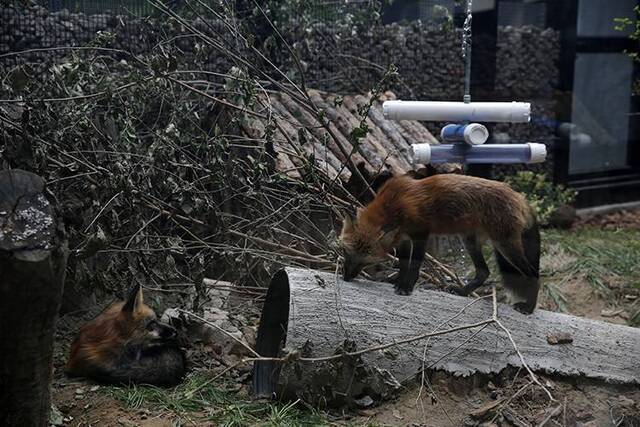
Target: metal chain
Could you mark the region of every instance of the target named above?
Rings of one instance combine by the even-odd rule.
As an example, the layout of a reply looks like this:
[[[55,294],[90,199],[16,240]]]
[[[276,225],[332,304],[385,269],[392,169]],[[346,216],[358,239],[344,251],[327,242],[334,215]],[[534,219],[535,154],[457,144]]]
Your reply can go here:
[[[471,102],[470,86],[471,74],[471,56],[472,16],[472,0],[467,0],[466,16],[463,27],[462,46],[462,55],[465,62],[464,92],[463,102],[467,103]]]

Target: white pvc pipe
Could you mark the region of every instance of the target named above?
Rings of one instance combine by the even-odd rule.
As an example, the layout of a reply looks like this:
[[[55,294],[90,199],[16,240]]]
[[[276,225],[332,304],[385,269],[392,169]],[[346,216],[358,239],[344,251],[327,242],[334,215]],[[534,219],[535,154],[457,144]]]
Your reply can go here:
[[[442,101],[407,101],[395,100],[383,102],[383,113],[385,118],[393,120],[412,120],[466,122],[493,122],[526,123],[530,121],[530,103],[520,102],[473,102],[469,103]]]
[[[497,144],[479,145],[453,144],[431,145],[427,143],[411,144],[411,156],[413,165],[422,164],[456,163],[473,164],[503,164],[526,163],[539,163],[546,160],[547,153],[545,144],[536,143],[516,144]]]

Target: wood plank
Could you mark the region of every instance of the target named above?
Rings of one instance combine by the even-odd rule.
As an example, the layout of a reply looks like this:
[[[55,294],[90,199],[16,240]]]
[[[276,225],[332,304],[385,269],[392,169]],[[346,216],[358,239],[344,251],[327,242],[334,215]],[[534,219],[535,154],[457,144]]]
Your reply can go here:
[[[399,132],[396,124],[391,120],[387,120],[383,115],[381,104],[375,101],[369,111],[368,117],[380,131],[383,136],[380,142],[391,155],[397,159],[404,171],[408,171],[411,167],[409,159],[409,150],[410,144],[407,140],[404,135]],[[366,104],[369,100],[361,95],[356,95],[355,98],[358,104]]]
[[[336,173],[330,176],[332,180],[340,170],[340,177],[346,182],[349,178],[351,174],[348,168],[343,167],[343,162],[336,155],[335,151],[339,151],[334,142],[313,115],[306,110],[294,100],[285,93],[280,93],[278,97],[279,104],[287,110],[289,117],[299,123],[305,130],[309,143],[313,144],[314,150],[312,154],[318,159],[321,159],[332,166]]]
[[[308,144],[300,145],[298,139],[298,130],[300,127],[305,128],[307,127],[297,121],[299,120],[292,116],[287,107],[274,98],[271,102],[275,112],[278,113],[277,119],[289,138],[293,144],[298,143],[300,151],[305,153],[309,156],[314,155],[316,166],[328,176],[332,180],[336,178],[341,167],[339,160],[332,156],[324,149],[313,135],[308,135],[309,139]],[[342,173],[349,177],[349,172],[346,168]],[[298,125],[298,129],[293,127]]]

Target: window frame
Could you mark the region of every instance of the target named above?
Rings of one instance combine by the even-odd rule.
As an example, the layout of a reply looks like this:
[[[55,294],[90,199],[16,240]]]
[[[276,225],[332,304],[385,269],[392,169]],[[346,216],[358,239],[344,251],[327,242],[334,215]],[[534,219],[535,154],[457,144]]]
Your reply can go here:
[[[640,199],[640,97],[630,92],[631,112],[629,123],[629,137],[627,141],[627,167],[603,171],[571,174],[569,170],[569,159],[570,141],[568,137],[556,136],[554,142],[554,182],[566,184],[580,192],[576,201],[577,206],[587,206],[611,203],[621,203]],[[627,51],[637,51],[637,42],[623,35],[619,37],[585,37],[577,35],[578,2],[587,0],[564,0],[548,2],[547,26],[558,30],[561,35],[561,48],[559,62],[560,75],[556,103],[556,120],[570,122],[572,118],[572,103],[561,97],[573,93],[574,83],[575,62],[578,54],[589,53],[623,53]],[[640,79],[640,67],[634,61],[632,79],[635,81]],[[635,3],[640,6],[640,0]]]

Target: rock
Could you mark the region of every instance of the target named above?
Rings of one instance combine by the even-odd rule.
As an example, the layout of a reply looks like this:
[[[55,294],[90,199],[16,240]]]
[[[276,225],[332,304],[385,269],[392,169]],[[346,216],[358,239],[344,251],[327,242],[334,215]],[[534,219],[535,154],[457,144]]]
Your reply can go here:
[[[478,421],[475,420],[468,416],[464,418],[463,422],[463,426],[466,427],[474,427],[479,425]]]
[[[594,419],[593,415],[589,410],[585,409],[581,409],[581,410],[576,411],[575,416],[576,420],[586,422]]]
[[[180,318],[180,314],[178,310],[174,308],[167,308],[163,313],[161,316],[160,320],[165,323],[172,324],[173,319],[178,319]]]
[[[70,412],[75,406],[76,408],[76,403],[74,402],[70,402],[72,403],[66,403],[59,406],[59,410],[64,414],[66,414]]]
[[[224,304],[228,299],[230,294],[230,288],[233,288],[235,286],[233,283],[224,281],[216,280],[205,278],[202,283],[207,287],[207,297],[210,299],[206,306],[217,308],[222,308]]]
[[[354,400],[355,404],[360,408],[367,408],[373,405],[375,401],[368,395],[366,395],[362,397]]]
[[[186,336],[193,342],[199,341],[216,349],[217,353],[244,355],[249,352],[244,345],[249,345],[246,341],[242,332],[229,321],[229,312],[206,304],[202,316],[207,322],[203,322],[193,318],[189,319],[185,325],[186,331]],[[176,320],[184,317],[176,308],[170,308],[165,310],[161,317],[161,321],[176,325],[180,324],[180,320]],[[255,332],[249,328],[244,330],[249,338],[255,343]]]
[[[51,407],[51,411],[49,417],[49,424],[52,426],[62,426],[64,423],[64,417],[60,410],[54,405],[52,403]]]
[[[557,332],[547,336],[547,342],[551,345],[568,344],[573,342],[573,339],[570,333],[564,332]]]
[[[256,327],[246,326],[241,328],[242,334],[246,343],[251,347],[253,348],[255,347],[256,337]]]
[[[478,419],[482,419],[484,418],[495,409],[503,403],[504,399],[498,399],[500,400],[493,401],[481,406],[470,413],[471,417]]]

